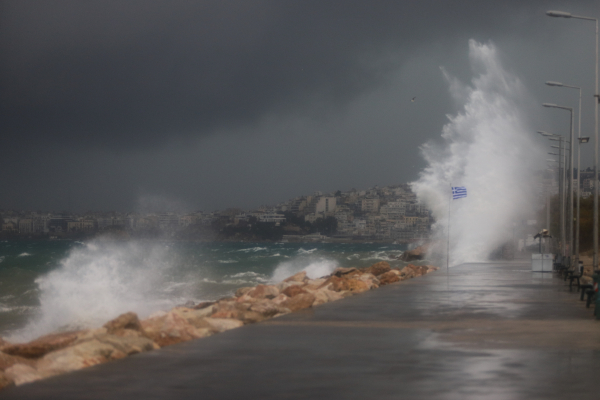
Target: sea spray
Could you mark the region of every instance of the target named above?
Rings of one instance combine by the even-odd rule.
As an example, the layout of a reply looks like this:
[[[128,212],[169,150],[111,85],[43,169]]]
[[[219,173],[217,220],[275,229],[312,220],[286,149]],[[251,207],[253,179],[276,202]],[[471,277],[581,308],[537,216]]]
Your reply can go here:
[[[511,239],[513,224],[531,214],[535,204],[536,185],[531,172],[543,165],[543,153],[532,139],[534,129],[530,127],[522,110],[529,97],[520,80],[506,71],[500,63],[496,48],[493,44],[481,44],[471,39],[469,43],[470,62],[475,75],[470,85],[463,85],[443,71],[450,85],[450,93],[465,105],[456,116],[450,116],[442,132],[443,145],[437,145],[433,142],[426,143],[420,148],[428,165],[412,186],[419,199],[429,206],[436,221],[432,228],[431,256],[445,261],[446,255],[448,228],[450,233],[450,264],[486,260],[493,251]],[[468,194],[466,198],[450,201],[450,186],[466,186]]]
[[[40,306],[36,315],[24,329],[14,335],[16,339],[26,340],[52,331],[93,327],[113,318],[124,312],[134,311],[143,316],[162,308],[174,307],[176,301],[186,299],[181,296],[173,296],[174,287],[185,285],[185,281],[173,282],[172,266],[167,255],[168,247],[154,244],[137,242],[117,242],[97,240],[83,246],[72,249],[67,257],[61,261],[59,268],[37,278],[36,282],[40,290]]]
[[[277,266],[273,274],[271,281],[275,283],[279,282],[301,271],[306,271],[307,276],[311,279],[316,279],[332,273],[339,266],[338,261],[321,257],[309,256],[301,256],[291,260],[283,262]]]

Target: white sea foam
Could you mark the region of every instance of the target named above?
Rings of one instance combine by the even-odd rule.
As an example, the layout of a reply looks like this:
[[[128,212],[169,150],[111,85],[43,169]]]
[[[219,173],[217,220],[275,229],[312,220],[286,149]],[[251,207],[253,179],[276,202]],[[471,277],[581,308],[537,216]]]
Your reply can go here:
[[[389,261],[393,261],[397,259],[394,255],[390,254],[393,253],[401,253],[401,251],[389,250],[391,251],[375,251],[370,253],[367,257],[361,259],[364,260],[372,260]]]
[[[6,256],[0,256],[0,263],[4,261],[5,257]]]
[[[226,260],[218,260],[219,263],[226,264],[236,263],[240,262],[238,260],[228,259]]]
[[[0,312],[23,314],[35,309],[37,307],[31,306],[9,306],[1,304],[0,305]]]
[[[17,256],[20,257],[24,257],[31,256],[32,254],[25,252],[22,253]]]
[[[254,252],[264,251],[268,250],[266,247],[251,247],[253,248],[249,248],[236,250],[238,252],[247,252],[245,253]]]
[[[310,279],[315,279],[332,273],[338,266],[338,262],[334,260],[324,258],[308,257],[299,257],[294,259],[280,263],[275,269],[271,278],[271,281],[277,283],[301,271],[306,271],[307,275]]]
[[[311,250],[306,250],[302,248],[301,248],[296,252],[300,255],[304,255],[313,254],[316,250],[317,252],[317,248],[309,249]]]
[[[433,235],[436,244],[431,250],[441,259],[445,259],[447,235],[450,226],[450,262],[454,265],[465,262],[486,260],[496,248],[511,239],[513,222],[526,218],[532,211],[536,186],[530,172],[542,168],[544,155],[532,139],[534,130],[528,123],[522,110],[528,105],[529,97],[520,80],[504,70],[499,60],[496,48],[491,44],[481,44],[471,40],[469,44],[470,61],[475,74],[470,85],[464,85],[444,72],[449,83],[452,95],[464,104],[464,108],[455,116],[449,116],[450,122],[444,126],[442,133],[443,145],[437,146],[433,141],[423,145],[421,151],[428,164],[413,187],[420,200],[428,204],[436,221],[433,227]],[[450,185],[467,187],[467,197],[450,202]]]
[[[223,284],[239,285],[256,284],[265,283],[269,281],[269,277],[262,274],[251,271],[247,271],[225,276],[222,282]]]

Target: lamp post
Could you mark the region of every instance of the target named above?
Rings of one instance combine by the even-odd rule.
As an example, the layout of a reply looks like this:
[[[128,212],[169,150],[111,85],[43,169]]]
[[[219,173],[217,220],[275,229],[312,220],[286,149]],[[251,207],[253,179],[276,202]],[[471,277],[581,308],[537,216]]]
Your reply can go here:
[[[547,153],[551,155],[558,155],[559,157],[558,179],[559,189],[559,193],[560,223],[559,221],[560,244],[559,248],[561,256],[566,256],[565,251],[566,236],[565,231],[565,199],[564,182],[565,166],[563,149],[562,136],[542,131],[537,131],[543,136],[547,137],[551,140],[559,140],[559,153]]]
[[[600,100],[598,89],[598,19],[583,16],[573,15],[571,13],[553,10],[545,12],[548,16],[552,17],[571,18],[591,21],[595,21],[596,52],[595,67],[595,85],[594,100],[595,122],[595,133],[594,156],[594,194],[593,217],[593,245],[594,249],[593,258],[593,268],[594,270],[598,269],[598,184],[599,179],[598,170],[598,159],[599,143],[598,120],[598,104]]]
[[[547,189],[546,209],[547,207],[546,214],[546,223],[547,227],[554,238],[560,239],[560,231],[558,235],[551,227],[550,218],[550,203],[551,191]],[[546,159],[547,162],[558,163],[556,170],[557,174],[557,185],[560,185],[560,162],[554,159]],[[559,194],[559,208],[560,206],[560,186],[557,189],[557,194]],[[555,253],[554,252],[555,249],[547,249],[547,252]],[[553,172],[553,169],[548,169],[548,171]],[[559,246],[558,252],[560,252],[560,248]]]
[[[566,239],[566,216],[567,214],[566,209],[567,203],[566,199],[567,193],[566,189],[567,171],[567,163],[568,165],[566,154],[567,150],[566,145],[567,143],[565,139],[558,135],[554,135],[548,138],[550,141],[559,141],[559,146],[552,146],[559,149],[559,154],[552,153],[552,155],[559,155],[559,172],[562,183],[559,187],[561,202],[561,239],[563,242],[563,257],[567,256],[565,247],[567,242]]]
[[[580,146],[577,146],[577,169],[576,190],[574,194],[576,199],[575,226],[574,254],[573,265],[577,266],[579,259],[579,247],[580,203]],[[582,94],[581,87],[563,84],[559,82],[547,81],[545,85],[556,87],[561,87],[577,89],[579,91],[578,122],[578,140],[581,141],[581,102]],[[570,168],[573,169],[572,163]],[[572,175],[570,179],[573,179]]]
[[[567,198],[568,218],[569,222],[567,227],[568,231],[568,235],[567,238],[569,245],[567,253],[569,258],[569,265],[572,265],[574,249],[573,248],[573,190],[572,186],[573,182],[573,153],[574,149],[573,120],[573,107],[567,107],[549,103],[543,103],[544,107],[561,109],[569,111],[571,119],[570,122],[570,137],[569,168],[567,186],[568,200]]]

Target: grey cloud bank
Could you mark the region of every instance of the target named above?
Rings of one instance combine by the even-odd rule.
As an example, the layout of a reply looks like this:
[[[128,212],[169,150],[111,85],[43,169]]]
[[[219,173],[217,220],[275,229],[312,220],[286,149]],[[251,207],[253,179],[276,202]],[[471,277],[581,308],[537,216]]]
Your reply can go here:
[[[326,191],[414,181],[425,164],[416,148],[439,135],[448,115],[457,109],[439,69],[441,65],[463,81],[470,81],[467,39],[495,42],[505,66],[521,78],[537,102],[575,103],[575,94],[542,86],[547,79],[584,86],[584,96],[590,97],[593,80],[593,25],[547,18],[543,11],[554,8],[597,17],[593,1],[426,1],[409,3],[390,1],[253,1],[153,2],[0,1],[0,169],[0,208],[77,209],[133,209],[141,197],[159,195],[177,199],[197,210],[272,203],[317,190]],[[534,103],[523,110],[541,130],[557,131],[568,127],[567,117],[543,110]],[[584,132],[593,126],[592,102],[584,104]]]

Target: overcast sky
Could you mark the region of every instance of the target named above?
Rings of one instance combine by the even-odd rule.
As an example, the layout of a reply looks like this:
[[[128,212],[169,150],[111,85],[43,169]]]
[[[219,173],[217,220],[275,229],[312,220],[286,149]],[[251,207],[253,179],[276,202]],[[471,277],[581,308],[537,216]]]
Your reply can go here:
[[[541,107],[542,101],[577,107],[577,91],[544,86],[547,79],[583,87],[582,136],[593,136],[594,22],[547,17],[544,11],[554,9],[592,17],[600,17],[598,1],[486,0],[356,1],[352,0],[126,1],[56,1],[0,0],[0,209],[81,210],[134,210],[157,203],[204,211],[234,207],[249,208],[264,204],[274,204],[304,194],[403,183],[415,180],[425,165],[417,147],[439,136],[448,117],[461,109],[450,95],[440,67],[467,84],[472,77],[468,56],[468,39],[495,43],[506,68],[521,79],[531,94],[524,111],[533,128],[563,134],[569,130],[568,113]],[[591,145],[583,151],[583,166],[591,166],[593,151]]]

